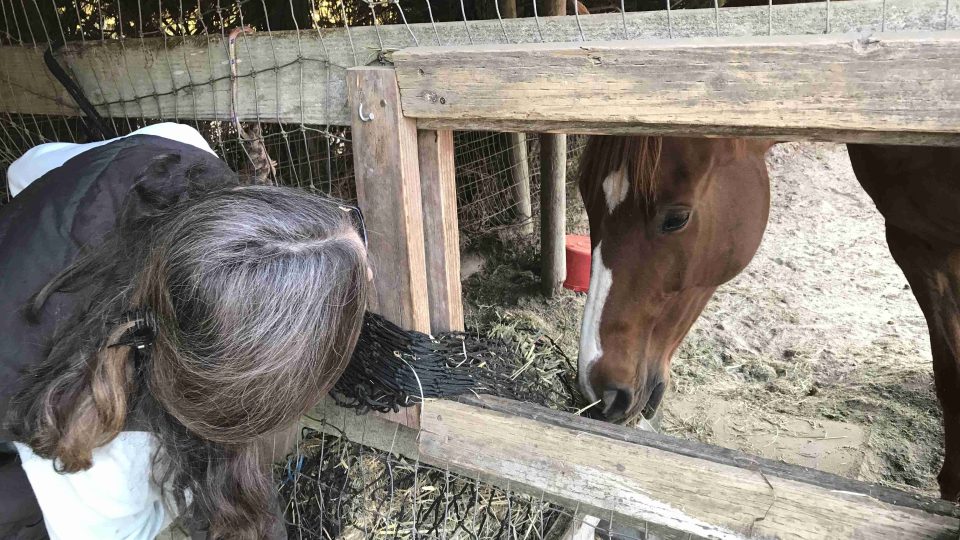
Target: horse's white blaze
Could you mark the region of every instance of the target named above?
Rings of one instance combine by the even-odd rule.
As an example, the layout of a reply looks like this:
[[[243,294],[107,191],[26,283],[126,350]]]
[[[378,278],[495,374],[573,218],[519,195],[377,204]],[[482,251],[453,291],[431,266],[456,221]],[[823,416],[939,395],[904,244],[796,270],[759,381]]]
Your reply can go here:
[[[600,322],[604,306],[612,284],[612,271],[603,264],[601,253],[601,241],[592,252],[590,284],[581,327],[580,346],[578,358],[578,376],[581,389],[591,402],[596,401],[597,397],[590,384],[589,372],[591,368],[603,354],[599,334]]]
[[[626,198],[628,191],[628,184],[626,181],[624,168],[621,168],[616,171],[610,173],[605,179],[602,184],[603,189],[607,206],[608,213],[612,213]]]

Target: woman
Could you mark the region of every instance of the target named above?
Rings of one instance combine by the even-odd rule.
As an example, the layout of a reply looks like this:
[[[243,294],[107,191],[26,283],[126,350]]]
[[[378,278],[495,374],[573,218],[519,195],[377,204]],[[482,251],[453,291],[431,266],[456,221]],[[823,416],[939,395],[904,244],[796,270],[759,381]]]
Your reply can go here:
[[[0,504],[23,505],[14,488],[27,483],[13,473],[23,470],[42,510],[44,528],[53,538],[152,538],[177,515],[212,538],[260,538],[284,536],[270,470],[273,439],[319,401],[343,371],[358,337],[368,285],[365,247],[356,212],[333,201],[303,191],[279,187],[243,186],[191,128],[166,124],[166,128],[80,149],[72,146],[39,153],[47,165],[18,161],[7,174],[22,185],[21,174],[40,176],[0,210],[0,300],[6,308],[0,318],[0,385],[0,412],[5,413],[7,432],[0,435],[15,442],[22,469],[5,468]],[[21,534],[32,523],[29,514],[16,517],[0,508],[0,534]]]

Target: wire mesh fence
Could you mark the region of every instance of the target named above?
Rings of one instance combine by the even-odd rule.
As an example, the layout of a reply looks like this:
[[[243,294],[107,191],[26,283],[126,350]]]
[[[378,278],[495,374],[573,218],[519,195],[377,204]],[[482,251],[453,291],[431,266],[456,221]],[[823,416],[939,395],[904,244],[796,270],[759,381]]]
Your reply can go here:
[[[191,123],[216,140],[215,148],[238,169],[250,160],[244,130],[256,126],[283,183],[312,187],[331,194],[349,196],[349,132],[338,126],[348,125],[342,71],[351,66],[389,61],[392,51],[409,46],[507,42],[570,41],[725,35],[845,32],[857,30],[954,28],[960,11],[950,0],[861,0],[809,3],[802,9],[783,10],[787,2],[767,0],[594,0],[564,3],[575,20],[562,22],[544,16],[556,1],[504,0],[480,2],[421,0],[297,0],[291,2],[184,0],[50,1],[0,0],[0,45],[34,52],[28,59],[38,65],[43,51],[51,48],[84,90],[85,97],[104,112],[109,133],[121,135],[147,123],[168,120]],[[77,114],[77,107],[59,91],[60,84],[40,64],[33,85],[23,85],[13,69],[0,84],[0,157],[0,171],[29,146],[52,140],[78,142],[92,138],[84,122],[69,118]],[[518,214],[506,174],[518,166],[510,161],[509,138],[493,135],[459,135],[458,174],[463,230],[468,233],[506,225]],[[536,195],[537,151],[530,151],[530,169]],[[498,165],[495,175],[489,165],[479,165],[480,154]],[[63,42],[83,47],[61,49]]]
[[[279,468],[281,497],[285,498],[290,537],[319,538],[461,538],[487,539],[508,538],[558,538],[571,522],[575,512],[532,495],[515,492],[396,455],[351,443],[341,437],[332,436],[305,429],[300,453]]]
[[[232,169],[256,173],[253,155],[261,147],[274,163],[271,181],[313,190],[352,201],[356,197],[352,153],[365,151],[352,146],[343,72],[349,67],[389,62],[392,51],[411,46],[775,34],[816,34],[864,30],[949,29],[960,26],[960,3],[949,0],[828,0],[824,2],[756,0],[588,0],[560,2],[571,16],[561,20],[545,16],[557,2],[540,0],[233,0],[0,0],[0,57],[5,62],[0,75],[0,174],[29,147],[48,142],[89,142],[99,137],[43,64],[43,53],[49,49],[101,114],[109,136],[121,136],[160,120],[194,125]],[[278,468],[278,482],[292,538],[559,538],[579,514],[577,508],[563,508],[534,495],[519,493],[326,434],[307,432],[298,452]],[[536,134],[519,139],[494,132],[456,132],[455,145],[458,214],[463,246],[493,231],[522,227],[529,218],[519,206],[516,182],[528,181],[533,217],[538,213],[539,149]],[[575,410],[572,399],[559,399],[555,387],[552,394],[516,396],[568,411]],[[598,530],[616,538],[648,538],[646,534],[597,520]],[[567,151],[572,174],[585,139],[571,136]],[[557,372],[576,368],[556,364],[542,377],[552,381]],[[517,161],[516,144],[526,145],[526,167]],[[8,200],[3,182],[0,201]]]

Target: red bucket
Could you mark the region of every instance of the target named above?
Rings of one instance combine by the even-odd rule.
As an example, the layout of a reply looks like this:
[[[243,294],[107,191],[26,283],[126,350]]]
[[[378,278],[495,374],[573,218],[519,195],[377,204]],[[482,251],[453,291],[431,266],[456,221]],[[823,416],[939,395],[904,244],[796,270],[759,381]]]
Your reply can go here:
[[[566,262],[567,276],[563,286],[568,289],[577,292],[587,292],[589,288],[591,261],[591,244],[589,236],[575,235],[567,235],[565,240]]]

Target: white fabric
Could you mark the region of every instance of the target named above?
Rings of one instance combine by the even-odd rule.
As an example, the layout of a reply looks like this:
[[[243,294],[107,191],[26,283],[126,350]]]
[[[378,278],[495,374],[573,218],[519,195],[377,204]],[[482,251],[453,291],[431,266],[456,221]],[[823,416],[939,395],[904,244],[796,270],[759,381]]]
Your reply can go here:
[[[93,451],[93,467],[87,470],[63,475],[55,470],[53,461],[38,456],[26,445],[15,443],[26,473],[42,510],[50,539],[91,540],[151,540],[177,516],[163,502],[160,489],[152,480],[152,460],[158,442],[153,435],[145,432],[122,432],[111,442]],[[87,144],[49,143],[32,148],[10,166],[7,173],[9,194],[14,196],[43,175],[83,152],[117,139]],[[188,144],[216,155],[200,133],[191,127],[173,123],[160,123],[130,133],[154,135]]]
[[[69,143],[45,143],[32,148],[10,165],[7,172],[8,192],[11,197],[15,196],[31,183],[53,169],[61,166],[67,161],[83,152],[118,139],[109,140],[83,144]],[[190,126],[173,123],[159,123],[136,130],[129,135],[153,135],[187,144],[216,155],[201,134]]]
[[[45,525],[51,539],[92,540],[120,539],[137,540],[150,540],[171,523],[172,517],[165,509],[161,491],[151,478],[152,457],[157,445],[156,437],[145,432],[122,432],[111,442],[93,451],[93,467],[85,471],[62,475],[54,470],[52,461],[35,455],[29,447],[19,443],[15,443],[25,470],[44,516]]]

